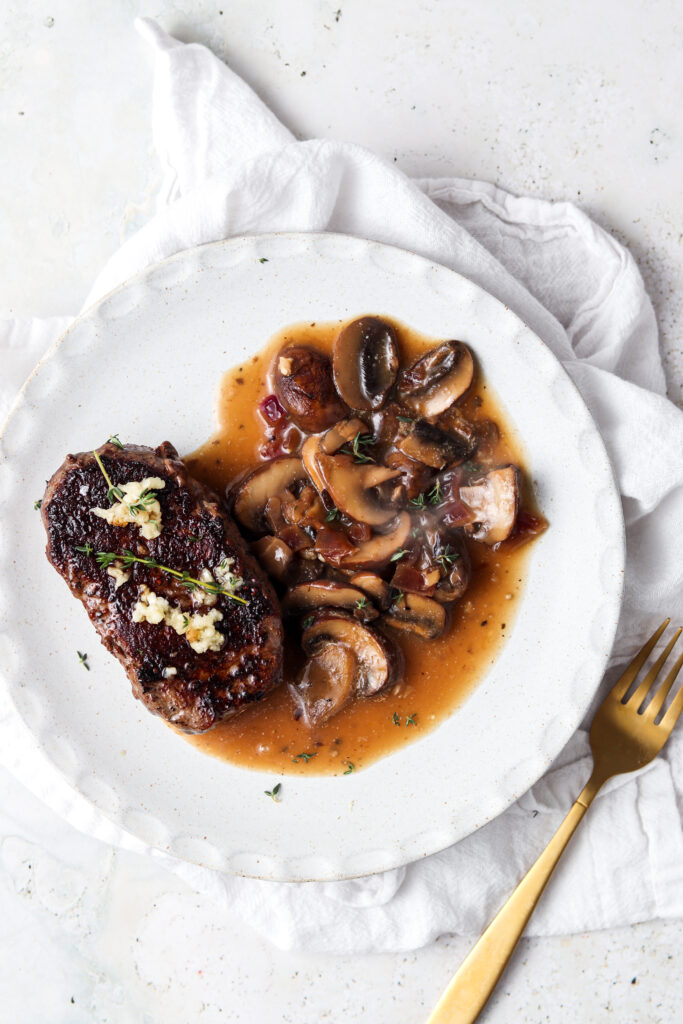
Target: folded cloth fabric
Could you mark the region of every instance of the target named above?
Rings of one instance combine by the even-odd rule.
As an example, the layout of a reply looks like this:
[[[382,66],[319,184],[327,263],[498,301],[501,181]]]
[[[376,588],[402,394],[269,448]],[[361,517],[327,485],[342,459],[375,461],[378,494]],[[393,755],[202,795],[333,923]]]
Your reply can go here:
[[[363,148],[329,141],[297,142],[247,86],[203,46],[179,44],[151,21],[136,23],[156,55],[152,130],[165,175],[156,215],[110,259],[92,288],[88,304],[148,264],[190,246],[234,235],[282,230],[339,231],[402,246],[460,271],[506,303],[545,340],[573,377],[603,433],[623,500],[627,526],[628,559],[624,605],[610,674],[626,661],[665,614],[681,613],[683,490],[683,416],[666,398],[654,314],[633,259],[625,249],[571,204],[515,197],[491,185],[458,179],[412,180]],[[589,774],[588,734],[580,729],[545,777],[500,817],[450,849],[404,868],[351,882],[283,884],[228,877],[155,853],[169,868],[240,915],[279,947],[334,952],[409,950],[444,933],[479,933],[555,828]],[[599,797],[531,923],[529,934],[573,932],[683,914],[683,729],[679,729],[660,758],[636,776],[618,779]],[[6,406],[28,368],[53,339],[63,323],[7,321],[0,335],[0,349],[11,356],[1,395]],[[39,782],[39,774],[22,770],[21,779],[84,831],[143,852],[145,848],[79,801],[67,805],[57,786]]]

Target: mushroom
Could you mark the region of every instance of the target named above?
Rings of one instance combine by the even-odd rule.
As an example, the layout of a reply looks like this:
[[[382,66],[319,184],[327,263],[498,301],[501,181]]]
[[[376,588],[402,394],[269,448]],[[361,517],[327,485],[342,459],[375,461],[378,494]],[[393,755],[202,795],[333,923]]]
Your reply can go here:
[[[349,612],[363,621],[370,621],[379,615],[362,590],[349,584],[327,580],[320,580],[308,583],[301,583],[289,590],[282,603],[283,614],[294,615],[314,611],[325,608],[341,609]]]
[[[433,639],[441,635],[445,629],[446,619],[446,612],[444,606],[431,598],[422,595],[411,593],[404,593],[397,598],[383,617],[384,623],[398,630],[411,632],[426,639]]]
[[[317,469],[323,486],[338,509],[357,521],[373,526],[380,526],[385,524],[395,516],[395,510],[382,504],[377,494],[372,494],[373,488],[400,475],[398,470],[392,470],[387,467],[370,463],[356,463],[350,455],[340,454],[333,456],[318,454],[316,459]]]
[[[435,419],[467,392],[472,383],[474,375],[474,362],[469,348],[463,342],[452,340],[443,343],[423,356],[401,373],[398,384],[402,399],[406,405],[419,415],[430,420]]]
[[[362,571],[353,574],[350,578],[350,583],[370,596],[374,602],[380,609],[385,610],[388,608],[392,600],[391,589],[388,583],[377,574],[369,571]]]
[[[479,478],[471,481],[469,485],[460,487],[460,499],[471,511],[475,518],[474,522],[465,526],[466,532],[474,539],[493,546],[507,539],[513,531],[519,505],[519,471],[515,466],[509,465],[488,472]]]
[[[284,580],[293,557],[293,552],[285,542],[278,538],[270,536],[266,536],[252,543],[252,549],[259,562],[268,575],[281,582]]]
[[[356,436],[364,436],[372,433],[361,419],[354,417],[337,422],[326,432],[320,443],[320,450],[324,453],[330,455],[334,454],[346,444],[352,444]]]
[[[425,420],[419,420],[412,424],[406,434],[396,441],[396,447],[406,455],[411,458],[435,469],[441,469],[448,464],[453,465],[464,461],[467,457],[471,450],[460,439],[449,434]]]
[[[441,564],[443,574],[437,585],[432,597],[441,603],[448,603],[460,599],[466,591],[469,585],[471,577],[471,563],[465,544],[460,544],[456,548],[447,544],[441,552]]]
[[[233,511],[240,524],[255,533],[264,533],[264,511],[271,497],[289,498],[293,496],[292,489],[307,480],[306,473],[299,457],[286,456],[274,459],[258,467],[237,485],[233,492]]]
[[[357,674],[357,660],[355,654],[348,646],[331,641],[320,643],[310,655],[295,684],[290,684],[289,689],[295,703],[295,718],[303,719],[307,726],[322,724],[342,709],[354,694]]]
[[[380,569],[386,566],[391,560],[404,546],[408,540],[411,528],[411,518],[408,512],[400,512],[388,533],[375,535],[369,540],[358,545],[356,550],[342,557],[339,563],[341,567],[362,570]]]
[[[315,348],[304,345],[289,345],[280,351],[274,361],[274,387],[279,401],[296,425],[302,430],[312,433],[323,431],[337,420],[343,418],[347,411],[335,389],[329,357]]]
[[[329,642],[349,648],[354,654],[357,662],[356,669],[355,692],[362,697],[375,695],[393,684],[400,667],[400,655],[398,649],[389,639],[372,628],[341,612],[323,611],[316,614],[312,623],[302,634],[302,645],[305,652],[310,656],[320,644]]]
[[[388,393],[395,381],[398,369],[398,344],[394,330],[390,324],[380,318],[367,316],[347,324],[341,331],[336,340],[333,355],[333,374],[337,390],[348,406],[356,410],[378,410],[384,403]]]

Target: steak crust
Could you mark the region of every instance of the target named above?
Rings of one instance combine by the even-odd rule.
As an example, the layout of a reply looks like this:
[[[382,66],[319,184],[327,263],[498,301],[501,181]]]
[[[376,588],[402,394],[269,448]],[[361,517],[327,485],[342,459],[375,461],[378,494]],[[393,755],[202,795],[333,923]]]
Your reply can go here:
[[[133,693],[148,710],[188,732],[201,733],[269,694],[281,681],[283,629],[278,601],[274,590],[214,493],[190,476],[174,447],[167,441],[155,449],[139,445],[106,443],[97,451],[114,486],[158,476],[166,485],[155,493],[161,507],[160,536],[145,540],[135,523],[118,527],[91,513],[91,508],[109,508],[108,485],[91,451],[69,456],[48,482],[42,504],[42,519],[47,532],[47,557],[85,607],[105,647],[119,659],[131,681]],[[145,587],[188,615],[208,613],[205,590],[192,592],[163,570],[135,563],[124,570],[130,577],[120,584],[94,558],[97,551],[122,553],[126,550],[197,578],[207,569],[213,574],[226,558],[234,559],[229,570],[245,580],[236,593],[247,602],[246,606],[218,593],[213,607],[223,615],[214,628],[225,637],[220,649],[196,653],[185,634],[179,634],[169,625],[133,620],[133,611]],[[90,545],[92,554],[74,550]]]

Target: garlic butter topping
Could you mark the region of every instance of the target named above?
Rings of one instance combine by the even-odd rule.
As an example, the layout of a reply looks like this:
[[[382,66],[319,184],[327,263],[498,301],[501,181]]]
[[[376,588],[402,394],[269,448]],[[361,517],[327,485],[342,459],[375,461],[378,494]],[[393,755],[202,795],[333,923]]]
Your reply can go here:
[[[165,488],[165,481],[158,477],[149,477],[139,481],[130,481],[118,486],[117,491],[122,493],[122,497],[108,508],[91,508],[91,513],[105,520],[112,525],[122,527],[131,524],[138,526],[141,536],[146,539],[152,539],[159,536],[162,529],[161,508],[156,496],[156,492]]]
[[[120,586],[130,579],[130,572],[124,569],[121,562],[117,561],[107,568],[107,574],[115,580],[115,590],[118,590]]]
[[[186,612],[177,606],[171,605],[168,600],[143,585],[140,591],[140,596],[133,609],[132,618],[134,622],[148,622],[152,624],[165,624],[174,629],[177,634],[185,636],[192,649],[197,653],[220,650],[225,641],[225,636],[215,628],[215,623],[222,620],[223,616],[219,610],[213,608],[205,614]]]

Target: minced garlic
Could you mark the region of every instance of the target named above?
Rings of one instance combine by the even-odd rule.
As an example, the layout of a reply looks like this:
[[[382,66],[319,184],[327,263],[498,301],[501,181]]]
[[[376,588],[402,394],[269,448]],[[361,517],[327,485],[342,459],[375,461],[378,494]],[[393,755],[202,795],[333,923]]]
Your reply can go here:
[[[132,617],[134,622],[148,622],[152,624],[165,624],[174,629],[177,634],[185,636],[192,649],[197,653],[220,650],[225,641],[225,636],[215,628],[215,623],[222,620],[223,616],[219,610],[213,609],[204,614],[185,612],[180,608],[172,605],[163,597],[156,594],[143,585],[140,591],[140,597],[133,609]]]
[[[162,530],[160,505],[154,493],[165,488],[165,481],[158,477],[152,477],[137,481],[130,481],[118,486],[124,497],[107,508],[92,508],[90,512],[119,528],[131,524],[138,526],[142,537],[149,540],[158,537]]]
[[[130,579],[131,573],[123,568],[121,561],[116,561],[106,569],[108,575],[114,579],[115,583],[115,590],[118,590],[119,587]]]

